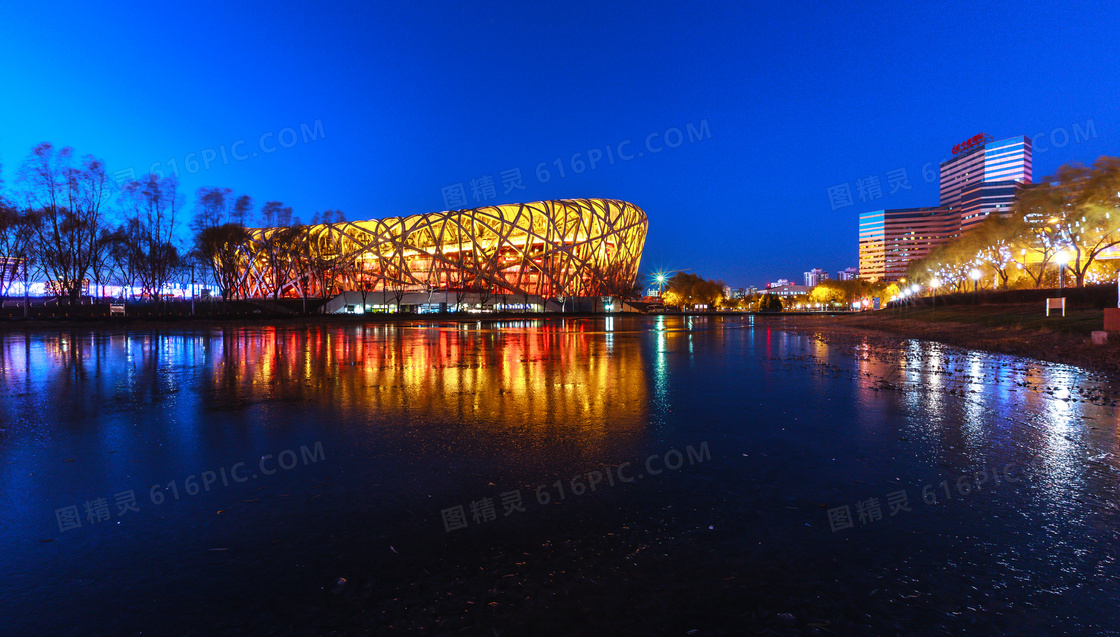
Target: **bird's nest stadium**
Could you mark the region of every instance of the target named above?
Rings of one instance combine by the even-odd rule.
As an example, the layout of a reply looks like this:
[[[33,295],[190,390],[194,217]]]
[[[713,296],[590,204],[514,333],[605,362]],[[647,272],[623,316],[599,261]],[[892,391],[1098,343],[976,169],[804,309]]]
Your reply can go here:
[[[634,284],[649,223],[643,210],[630,203],[612,199],[574,199],[498,205],[364,221],[347,221],[292,228],[250,229],[242,260],[244,295],[251,298],[329,296],[351,291],[388,293],[401,292],[463,291],[488,295],[532,295],[543,299],[627,294]]]

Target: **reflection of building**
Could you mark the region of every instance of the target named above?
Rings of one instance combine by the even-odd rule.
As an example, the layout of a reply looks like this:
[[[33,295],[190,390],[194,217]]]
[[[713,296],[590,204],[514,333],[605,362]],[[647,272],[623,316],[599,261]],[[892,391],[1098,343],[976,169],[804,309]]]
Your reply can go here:
[[[240,295],[254,297],[334,294],[346,290],[388,291],[465,290],[481,293],[533,294],[543,297],[588,297],[628,292],[636,277],[648,223],[644,211],[630,203],[605,199],[579,199],[503,205],[366,221],[319,224],[305,229],[275,228],[253,230],[243,263],[246,283]]]
[[[415,329],[399,324],[368,324],[350,329],[315,326],[305,329],[228,329],[213,341],[206,381],[213,389],[204,393],[208,402],[253,404],[262,401],[291,401],[306,405],[326,404],[355,413],[417,418],[425,422],[447,422],[466,427],[492,442],[496,432],[517,431],[523,441],[532,429],[556,426],[548,435],[570,435],[592,449],[608,437],[638,440],[649,425],[650,367],[644,347],[615,347],[613,330],[635,329],[621,317],[597,322],[564,323],[533,320],[454,324]],[[671,339],[687,338],[687,331],[665,331]],[[607,392],[591,390],[609,387]]]
[[[895,280],[902,277],[911,261],[924,257],[930,250],[975,227],[992,213],[1005,214],[1010,213],[1017,192],[1023,185],[1032,183],[1032,143],[1030,138],[1021,136],[995,141],[988,135],[978,134],[953,147],[953,157],[940,164],[940,206],[934,207],[872,211],[859,215],[859,277],[872,280]]]
[[[805,286],[812,287],[819,285],[821,281],[828,280],[829,277],[827,272],[820,268],[814,268],[809,271],[804,273]]]

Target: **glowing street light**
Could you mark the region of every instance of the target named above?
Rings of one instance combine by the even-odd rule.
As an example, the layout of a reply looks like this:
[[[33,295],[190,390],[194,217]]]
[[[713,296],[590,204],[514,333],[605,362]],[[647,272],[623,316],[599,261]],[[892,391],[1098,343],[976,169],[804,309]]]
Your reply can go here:
[[[974,294],[978,289],[978,281],[982,273],[977,269],[973,268],[970,273],[970,277],[974,280]]]
[[[1060,266],[1060,282],[1059,289],[1062,290],[1064,286],[1064,271],[1066,266],[1069,261],[1069,254],[1063,250],[1058,252],[1055,256],[1055,260]]]
[[[663,285],[667,279],[666,275],[660,272],[655,275],[655,279],[659,286],[659,297],[663,296]]]

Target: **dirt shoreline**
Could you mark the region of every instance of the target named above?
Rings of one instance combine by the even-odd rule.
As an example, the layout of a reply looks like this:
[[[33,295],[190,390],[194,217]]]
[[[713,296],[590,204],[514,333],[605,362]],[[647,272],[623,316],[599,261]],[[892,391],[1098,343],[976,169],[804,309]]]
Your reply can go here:
[[[847,316],[799,316],[779,317],[783,324],[793,329],[819,328],[872,331],[937,342],[952,346],[1036,359],[1049,362],[1072,365],[1107,374],[1120,380],[1120,334],[1113,334],[1106,345],[1093,345],[1087,335],[1056,332],[1043,329],[1027,329],[1004,326],[994,327],[971,323],[951,322],[932,322],[868,313]]]

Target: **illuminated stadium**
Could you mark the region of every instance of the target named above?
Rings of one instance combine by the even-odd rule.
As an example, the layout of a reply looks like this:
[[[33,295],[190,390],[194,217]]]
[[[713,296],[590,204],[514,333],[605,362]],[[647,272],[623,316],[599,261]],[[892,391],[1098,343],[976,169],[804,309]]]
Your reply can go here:
[[[271,228],[250,230],[242,263],[244,296],[259,298],[332,296],[350,292],[373,293],[383,301],[393,293],[400,307],[403,294],[460,292],[487,298],[500,295],[528,295],[545,299],[626,295],[635,283],[648,223],[645,213],[632,203],[607,199],[576,199],[500,205],[365,221],[326,223],[300,228]]]

